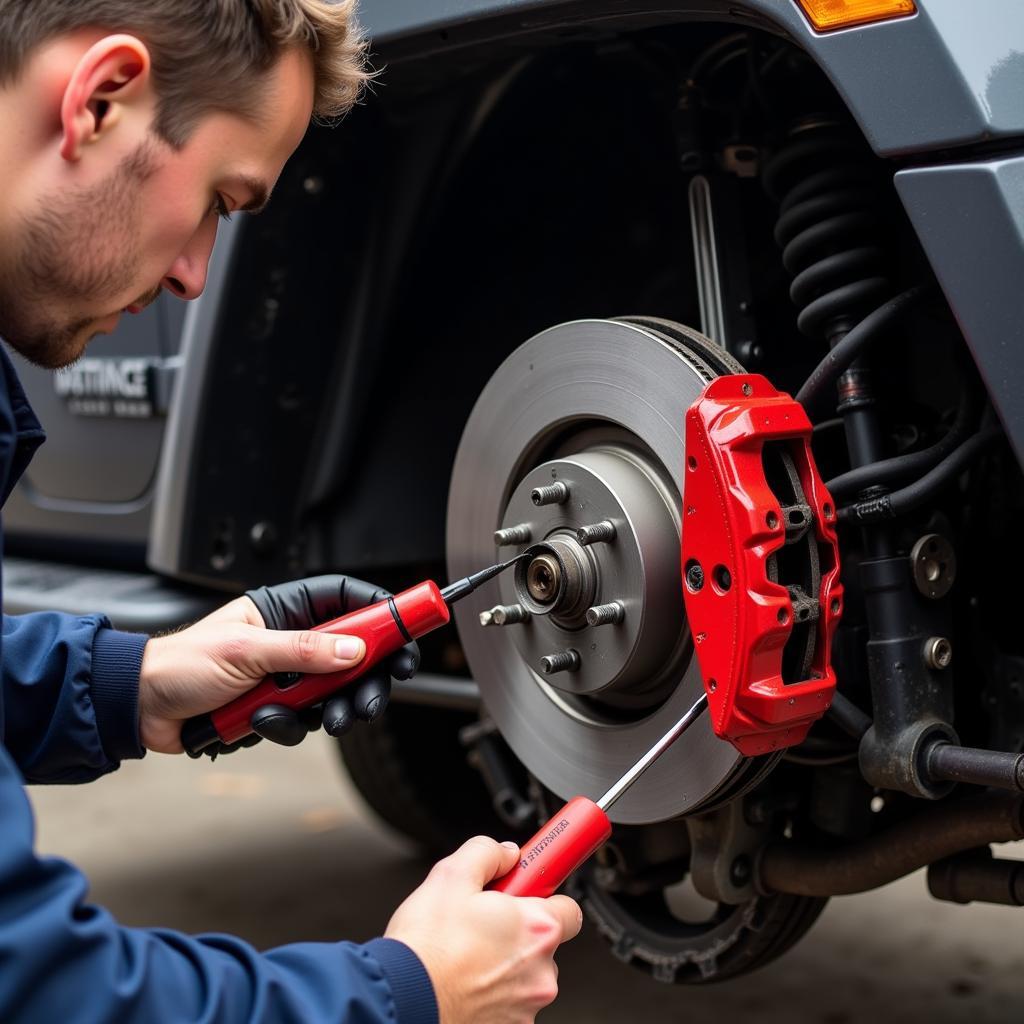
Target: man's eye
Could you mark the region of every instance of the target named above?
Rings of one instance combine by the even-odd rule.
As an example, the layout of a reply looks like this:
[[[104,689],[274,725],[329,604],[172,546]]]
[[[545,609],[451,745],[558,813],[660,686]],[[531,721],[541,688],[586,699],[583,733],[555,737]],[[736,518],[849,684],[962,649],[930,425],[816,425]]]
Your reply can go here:
[[[231,212],[222,195],[217,192],[211,211],[217,214],[222,220],[229,221],[231,218]]]

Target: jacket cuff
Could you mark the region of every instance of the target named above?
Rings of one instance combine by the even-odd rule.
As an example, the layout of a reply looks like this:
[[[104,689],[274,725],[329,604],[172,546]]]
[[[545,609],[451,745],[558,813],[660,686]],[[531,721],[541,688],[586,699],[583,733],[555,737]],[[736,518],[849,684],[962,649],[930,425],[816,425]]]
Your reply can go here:
[[[439,1013],[433,986],[426,969],[416,954],[408,946],[396,940],[379,938],[366,943],[363,948],[378,962],[392,991],[398,1024],[438,1024]]]
[[[95,634],[92,657],[90,692],[101,742],[110,761],[141,758],[146,754],[139,737],[138,692],[143,652],[149,637],[143,634],[125,633],[102,627]]]

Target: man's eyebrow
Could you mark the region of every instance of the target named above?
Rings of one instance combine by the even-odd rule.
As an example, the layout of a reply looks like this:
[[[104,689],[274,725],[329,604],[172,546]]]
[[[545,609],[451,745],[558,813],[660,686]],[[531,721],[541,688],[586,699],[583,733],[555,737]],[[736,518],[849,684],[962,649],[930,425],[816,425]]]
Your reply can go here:
[[[250,193],[252,198],[238,209],[242,212],[257,214],[262,213],[270,200],[270,189],[263,180],[247,177],[242,177],[238,179],[240,185]]]

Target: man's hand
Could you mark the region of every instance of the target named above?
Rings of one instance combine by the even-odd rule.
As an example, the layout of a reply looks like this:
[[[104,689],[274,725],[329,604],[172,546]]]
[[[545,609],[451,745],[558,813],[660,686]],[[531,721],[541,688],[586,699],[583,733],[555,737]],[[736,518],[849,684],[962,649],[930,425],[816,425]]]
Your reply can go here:
[[[531,1024],[539,1011],[557,997],[557,967],[553,959],[557,946],[579,934],[583,916],[576,902],[562,894],[545,899],[517,897],[482,889],[516,865],[520,850],[514,845],[476,836],[434,867],[423,884],[395,911],[384,936],[404,942],[420,957],[433,983],[443,1024]]]
[[[147,749],[164,753],[181,753],[180,729],[185,719],[214,710],[246,692],[270,674],[278,672],[322,673],[343,671],[358,663],[365,655],[365,645],[360,638],[319,633],[308,630],[278,630],[265,628],[263,619],[250,597],[239,598],[179,633],[152,639],[146,645],[142,663],[139,690],[140,739]]]

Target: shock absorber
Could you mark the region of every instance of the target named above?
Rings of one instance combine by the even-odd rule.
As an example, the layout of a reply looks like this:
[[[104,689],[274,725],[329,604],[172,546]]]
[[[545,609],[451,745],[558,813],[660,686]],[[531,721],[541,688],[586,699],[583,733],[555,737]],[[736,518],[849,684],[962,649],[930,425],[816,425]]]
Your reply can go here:
[[[854,132],[832,121],[818,120],[799,124],[765,166],[763,185],[780,210],[775,232],[785,268],[792,277],[790,296],[799,310],[798,327],[804,335],[833,347],[892,294],[885,239],[887,212],[884,187],[869,153]],[[862,529],[863,558],[860,567],[868,627],[868,658],[874,721],[860,743],[861,772],[872,785],[933,798],[943,795],[949,786],[928,780],[924,768],[924,752],[937,738],[956,742],[951,723],[953,715],[951,670],[932,668],[924,655],[929,636],[949,636],[948,601],[931,601],[916,589],[907,553],[900,553],[897,535],[890,525],[878,524]],[[883,460],[887,455],[870,368],[865,359],[858,359],[838,380],[838,411],[844,422],[850,463],[853,469]],[[868,488],[864,497],[885,492],[880,488]]]
[[[840,127],[823,122],[811,123],[797,127],[788,142],[767,162],[764,173],[765,188],[780,208],[774,237],[782,248],[783,265],[793,278],[789,295],[799,310],[798,327],[806,336],[833,344],[892,291],[885,270],[885,251],[880,241],[880,206],[872,167],[864,160],[862,148]]]

